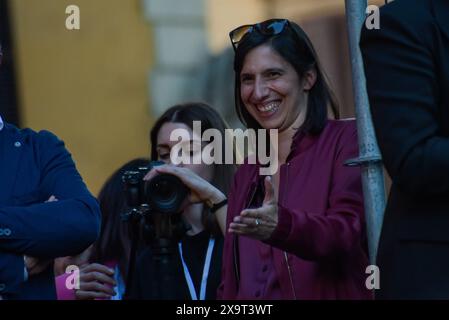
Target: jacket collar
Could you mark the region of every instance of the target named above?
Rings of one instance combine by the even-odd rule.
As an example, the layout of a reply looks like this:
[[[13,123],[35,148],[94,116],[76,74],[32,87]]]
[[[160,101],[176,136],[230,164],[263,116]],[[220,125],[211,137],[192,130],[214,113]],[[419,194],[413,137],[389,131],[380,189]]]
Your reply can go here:
[[[293,139],[289,155],[288,154],[287,161],[288,161],[295,157],[309,148],[316,140],[318,136],[314,136],[309,134],[307,134],[302,131],[298,131],[294,136]]]
[[[287,162],[291,161],[294,158],[305,151],[313,145],[317,140],[320,137],[321,133],[325,131],[328,125],[329,121],[328,119],[325,124],[323,129],[320,134],[316,135],[307,134],[300,130],[299,129],[293,137],[293,139],[291,147],[290,152],[287,158]],[[258,183],[260,178],[259,174],[254,174],[253,178],[251,181],[251,185],[253,186]],[[261,165],[256,157],[256,165],[254,169],[258,173]]]
[[[294,135],[289,155],[288,154],[287,161],[288,161],[295,157],[306,150],[314,144],[321,134],[315,135],[307,134],[300,130],[298,130],[298,132]],[[325,130],[329,120],[327,120],[323,129],[322,132]]]

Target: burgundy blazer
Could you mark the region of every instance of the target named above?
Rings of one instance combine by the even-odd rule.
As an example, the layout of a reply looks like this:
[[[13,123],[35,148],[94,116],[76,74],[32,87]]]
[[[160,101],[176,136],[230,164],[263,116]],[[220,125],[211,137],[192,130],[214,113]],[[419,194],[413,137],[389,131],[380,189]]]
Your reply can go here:
[[[372,292],[365,287],[367,275],[365,271],[368,264],[366,238],[360,168],[344,166],[345,161],[358,156],[358,150],[355,120],[329,120],[321,133],[315,137],[299,133],[295,136],[287,162],[280,167],[280,186],[278,204],[278,225],[271,237],[265,242],[274,248],[273,260],[283,299],[372,299]],[[259,165],[243,164],[237,171],[229,197],[227,225],[245,208],[254,189],[263,177],[259,177]],[[246,277],[240,272],[239,264],[252,263],[243,259],[236,259],[236,236],[228,233],[225,238],[222,277],[222,282],[217,297],[224,299],[235,299],[238,295],[238,277]],[[263,298],[271,299],[268,291]]]

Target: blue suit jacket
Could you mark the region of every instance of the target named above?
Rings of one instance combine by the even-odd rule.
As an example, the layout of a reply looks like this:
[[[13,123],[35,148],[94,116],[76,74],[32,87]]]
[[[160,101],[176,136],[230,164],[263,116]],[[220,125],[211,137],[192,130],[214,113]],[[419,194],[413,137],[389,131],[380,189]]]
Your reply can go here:
[[[24,279],[24,255],[45,259],[77,254],[94,242],[99,234],[100,222],[100,211],[96,199],[90,194],[76,169],[73,161],[63,142],[50,132],[44,131],[37,133],[28,129],[21,130],[5,122],[4,128],[0,132],[0,295],[8,299],[56,299],[53,269],[52,264],[44,273]],[[58,198],[57,202],[45,203],[52,195]]]

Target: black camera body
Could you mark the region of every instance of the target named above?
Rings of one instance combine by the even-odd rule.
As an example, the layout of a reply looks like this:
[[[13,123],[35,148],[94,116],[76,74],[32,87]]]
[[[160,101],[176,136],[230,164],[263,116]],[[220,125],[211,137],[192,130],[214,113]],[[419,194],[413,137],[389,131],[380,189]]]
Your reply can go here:
[[[178,177],[170,174],[158,174],[148,181],[143,180],[147,173],[157,166],[163,165],[165,162],[157,161],[151,161],[147,167],[140,167],[130,171],[126,171],[122,177],[128,206],[131,210],[123,215],[123,220],[128,222],[131,228],[130,230],[132,238],[140,238],[146,243],[150,244],[156,252],[168,250],[182,238],[188,230],[190,226],[186,225],[181,218],[181,207],[187,197],[189,190]]]
[[[123,174],[122,179],[124,183],[124,189],[126,193],[128,206],[132,208],[136,208],[142,206],[148,206],[151,212],[165,214],[174,214],[179,212],[180,208],[186,197],[189,191],[179,178],[173,175],[167,174],[161,174],[157,175],[147,182],[143,180],[146,174],[155,167],[165,164],[160,161],[151,161],[148,167],[140,167],[132,171],[127,171]]]
[[[152,255],[163,285],[157,297],[166,298],[172,297],[166,288],[171,288],[174,280],[173,275],[168,271],[173,262],[177,244],[185,235],[189,228],[181,218],[181,207],[190,191],[177,176],[166,174],[158,174],[148,181],[143,180],[146,174],[155,167],[165,164],[160,161],[151,161],[147,167],[140,167],[133,170],[124,172],[122,179],[128,206],[130,210],[122,215],[123,220],[129,224],[131,241],[131,248],[126,285],[127,292],[124,296],[128,296],[128,290],[133,282],[137,251],[140,244],[151,245]]]

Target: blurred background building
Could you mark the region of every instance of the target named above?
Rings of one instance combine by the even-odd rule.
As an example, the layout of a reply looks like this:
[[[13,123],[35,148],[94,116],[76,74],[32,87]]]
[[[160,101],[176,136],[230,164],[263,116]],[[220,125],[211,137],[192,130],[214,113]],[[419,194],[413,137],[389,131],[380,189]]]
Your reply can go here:
[[[353,104],[343,0],[71,0],[0,0],[0,35],[5,53],[5,63],[0,70],[0,113],[10,122],[37,130],[49,129],[65,141],[90,189],[95,193],[113,170],[126,161],[137,156],[147,156],[149,152],[148,133],[154,119],[171,105],[189,100],[205,101],[217,108],[233,127],[241,126],[235,117],[233,91],[234,76],[232,66],[233,54],[227,33],[237,26],[276,17],[288,18],[300,24],[310,36],[321,58],[341,105],[341,112],[344,117],[353,116]],[[81,30],[67,30],[65,23],[67,16],[65,8],[71,4],[80,7]],[[370,4],[380,4],[385,1],[369,1]]]

